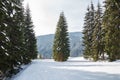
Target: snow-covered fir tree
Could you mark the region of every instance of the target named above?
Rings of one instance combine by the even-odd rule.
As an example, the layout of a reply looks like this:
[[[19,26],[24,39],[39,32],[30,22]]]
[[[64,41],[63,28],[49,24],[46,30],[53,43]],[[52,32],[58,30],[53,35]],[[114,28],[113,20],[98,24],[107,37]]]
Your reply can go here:
[[[31,21],[30,23],[28,22],[32,20],[30,18],[30,14],[27,18],[24,14],[24,10],[22,5],[22,1],[24,0],[0,0],[0,73],[2,73],[3,75],[0,74],[0,79],[2,79],[9,76],[9,77],[15,74],[19,71],[21,65],[24,64],[28,63],[37,56],[36,53],[37,53],[36,46],[36,41],[34,33],[32,28],[33,26]],[[27,29],[26,31],[26,26],[30,26],[30,30],[31,33],[29,37],[26,37],[25,33],[28,31],[29,32]],[[32,44],[28,44],[32,47],[26,49],[27,43],[31,43]],[[24,60],[29,59],[29,62],[28,62]],[[24,19],[26,19],[29,18],[29,21]],[[29,50],[31,52],[26,52]],[[29,55],[27,54],[29,53],[31,54]],[[28,41],[26,44],[27,39]],[[34,53],[35,54],[32,54],[30,53]],[[27,23],[29,24],[26,24]],[[30,39],[32,40],[29,40]]]
[[[17,73],[19,70],[19,68],[22,63],[22,57],[25,52],[24,49],[24,34],[23,36],[24,31],[23,33],[24,27],[24,16],[23,12],[24,13],[22,5],[22,1],[20,0],[15,1],[11,0],[9,0],[3,5],[6,6],[6,11],[7,17],[4,18],[6,19],[4,19],[7,25],[6,34],[9,40],[9,46],[8,44],[7,49],[9,56],[8,60],[9,59],[7,62],[9,63],[8,66],[9,66],[8,70],[5,71],[7,71],[6,75],[11,76],[12,73]],[[4,2],[3,0],[2,2]]]
[[[9,44],[9,40],[6,34],[6,31],[8,27],[6,21],[5,20],[8,16],[8,14],[6,12],[6,7],[5,3],[7,3],[7,1],[5,0],[0,0],[0,77],[4,78],[3,77],[5,72],[6,74],[6,72],[9,68],[10,67],[9,64],[8,59],[9,61],[9,54],[7,49]]]

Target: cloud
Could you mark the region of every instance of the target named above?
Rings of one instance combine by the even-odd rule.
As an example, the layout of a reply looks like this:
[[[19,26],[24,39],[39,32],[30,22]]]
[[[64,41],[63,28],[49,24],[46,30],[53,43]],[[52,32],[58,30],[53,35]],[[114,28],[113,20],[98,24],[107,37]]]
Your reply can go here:
[[[43,35],[48,34],[55,33],[56,26],[58,21],[59,15],[61,11],[64,11],[68,25],[69,26],[68,30],[71,32],[78,31],[82,31],[83,27],[83,23],[86,10],[88,5],[90,4],[91,0],[25,0],[24,4],[25,3],[29,2],[32,17],[35,27],[34,29],[37,36],[39,35]],[[95,5],[96,6],[98,2],[98,0],[93,0],[93,2]],[[103,0],[100,0],[101,4]]]

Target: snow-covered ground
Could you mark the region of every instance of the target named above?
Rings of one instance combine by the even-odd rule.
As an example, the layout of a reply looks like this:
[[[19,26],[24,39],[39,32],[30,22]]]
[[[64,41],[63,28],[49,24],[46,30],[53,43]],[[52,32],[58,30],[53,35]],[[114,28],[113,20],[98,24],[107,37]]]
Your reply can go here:
[[[51,59],[37,60],[33,60],[31,65],[30,65],[24,70],[19,73],[10,80],[120,80],[120,63],[119,61],[115,62],[93,62],[86,60],[85,59],[81,57],[76,57],[78,58],[71,58],[66,62],[55,62]]]

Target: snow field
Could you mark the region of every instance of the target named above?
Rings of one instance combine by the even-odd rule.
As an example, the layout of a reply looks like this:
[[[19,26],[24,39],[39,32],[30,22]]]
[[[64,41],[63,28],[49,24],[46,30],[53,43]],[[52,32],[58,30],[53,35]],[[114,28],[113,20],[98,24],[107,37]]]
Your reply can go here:
[[[68,61],[64,62],[56,62],[51,59],[37,60],[33,60],[31,64],[32,65],[30,65],[24,70],[19,73],[10,80],[120,80],[120,63],[119,61],[115,62],[93,62],[86,60],[85,59],[81,57],[76,57],[78,58],[70,58]]]

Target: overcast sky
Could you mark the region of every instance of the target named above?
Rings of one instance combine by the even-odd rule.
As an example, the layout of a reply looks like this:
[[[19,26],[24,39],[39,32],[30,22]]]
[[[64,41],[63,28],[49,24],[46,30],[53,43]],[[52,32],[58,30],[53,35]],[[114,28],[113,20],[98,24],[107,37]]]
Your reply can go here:
[[[35,26],[34,28],[36,36],[41,35],[43,35],[55,33],[56,27],[60,13],[61,12],[63,11],[65,15],[67,21],[68,27],[68,31],[70,32],[74,32],[79,31],[80,33],[83,29],[84,18],[86,11],[87,8],[91,3],[91,0],[24,0],[24,4],[29,3],[30,11],[31,9],[31,14],[34,26]],[[92,0],[92,1],[95,5],[95,8],[98,2],[98,0]],[[105,0],[99,0],[99,1],[103,6],[103,1]]]

